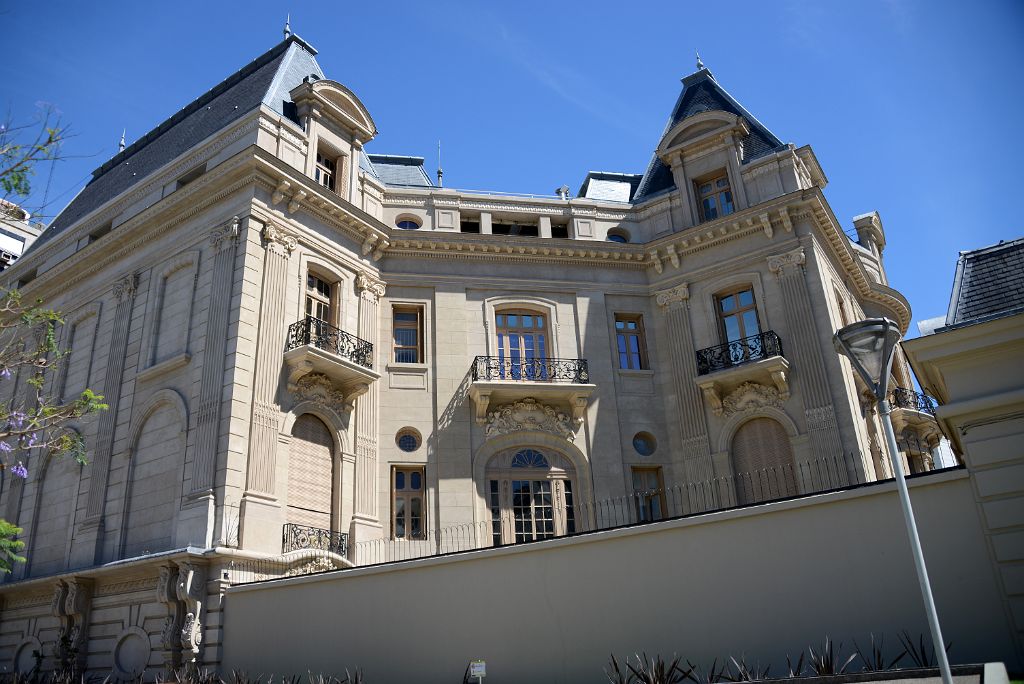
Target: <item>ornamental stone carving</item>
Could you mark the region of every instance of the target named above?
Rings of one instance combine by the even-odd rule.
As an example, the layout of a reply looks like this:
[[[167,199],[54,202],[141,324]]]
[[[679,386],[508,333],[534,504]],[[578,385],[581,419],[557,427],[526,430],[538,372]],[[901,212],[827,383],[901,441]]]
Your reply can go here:
[[[688,283],[683,283],[667,290],[661,291],[656,294],[656,303],[661,307],[666,310],[674,304],[687,301],[689,298]]]
[[[536,431],[548,433],[572,441],[575,435],[575,422],[570,416],[532,398],[525,398],[519,401],[501,406],[487,415],[487,424],[484,431],[488,438],[522,431]]]
[[[139,280],[138,274],[130,274],[123,277],[116,282],[113,287],[113,293],[116,299],[120,301],[124,299],[133,297],[137,291]]]
[[[798,248],[789,252],[782,254],[769,256],[767,260],[769,269],[773,273],[779,276],[783,275],[786,268],[791,267],[804,266],[806,259],[803,246]]]
[[[172,668],[180,666],[181,650],[180,632],[183,625],[185,606],[177,597],[178,568],[173,565],[164,565],[159,568],[159,576],[156,593],[157,601],[165,605],[167,610],[161,635],[161,641],[162,653],[165,666]]]
[[[182,650],[188,662],[196,662],[202,641],[202,625],[201,621],[206,595],[205,568],[195,563],[188,561],[178,561],[178,577],[176,585],[176,592],[178,600],[184,604],[185,610],[180,636]]]
[[[775,388],[751,382],[744,382],[722,400],[721,415],[728,416],[741,412],[754,411],[766,407],[779,407],[783,403],[779,391]]]
[[[365,272],[361,272],[357,275],[356,282],[356,286],[359,291],[361,297],[367,301],[376,302],[379,298],[384,296],[386,288],[386,283],[379,279]]]
[[[262,235],[266,249],[282,256],[286,256],[297,247],[297,239],[288,232],[283,229],[272,222],[267,222],[263,228]]]
[[[210,243],[215,251],[220,251],[234,246],[240,233],[240,220],[238,216],[234,216],[227,224],[218,227],[212,230],[210,234]]]
[[[86,655],[85,640],[87,633],[93,586],[92,580],[74,577],[68,580],[59,580],[55,589],[55,594],[51,603],[51,609],[54,616],[58,618],[60,624],[54,651],[59,666],[66,668],[74,666],[84,668]]]
[[[328,377],[320,373],[309,373],[297,380],[293,394],[297,401],[310,401],[324,406],[340,414],[352,410],[355,396],[347,397],[344,392],[336,388]]]

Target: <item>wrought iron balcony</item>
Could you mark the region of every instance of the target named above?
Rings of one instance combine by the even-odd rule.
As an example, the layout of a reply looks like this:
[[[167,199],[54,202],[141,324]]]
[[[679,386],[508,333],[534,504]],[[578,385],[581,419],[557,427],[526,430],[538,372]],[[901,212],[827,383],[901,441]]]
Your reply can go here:
[[[347,556],[348,550],[348,534],[344,533],[290,523],[286,523],[283,527],[282,553],[308,549],[328,551],[343,556]]]
[[[303,319],[289,326],[286,347],[287,351],[306,345],[311,345],[334,354],[369,369],[373,368],[373,344],[334,327],[322,320],[308,315]]]
[[[494,356],[477,356],[472,367],[472,381],[503,381],[507,380],[529,382],[559,382],[585,384],[589,382],[588,365],[586,359],[567,359],[547,358],[517,359]]]
[[[753,336],[748,337],[721,345],[700,350],[696,352],[697,371],[699,376],[707,374],[775,356],[783,356],[782,344],[777,334],[769,330]]]
[[[934,416],[936,411],[936,402],[930,397],[909,388],[896,387],[891,393],[891,397],[892,405],[896,408],[902,408],[914,410],[929,414]]]

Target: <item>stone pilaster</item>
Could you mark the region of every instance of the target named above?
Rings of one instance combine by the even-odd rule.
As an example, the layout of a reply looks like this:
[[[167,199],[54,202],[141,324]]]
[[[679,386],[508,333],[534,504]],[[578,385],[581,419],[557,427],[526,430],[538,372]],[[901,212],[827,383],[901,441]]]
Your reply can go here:
[[[768,268],[777,278],[781,288],[789,335],[783,342],[784,352],[792,364],[794,382],[799,388],[803,400],[806,423],[814,459],[830,458],[843,459],[842,445],[837,426],[835,412],[807,285],[805,271],[806,258],[803,246],[789,252],[768,257]],[[846,482],[829,483],[837,486]],[[845,471],[840,471],[840,476],[846,476]]]
[[[196,495],[212,491],[215,478],[219,429],[223,390],[224,364],[236,245],[240,228],[239,217],[234,217],[228,224],[214,229],[209,238],[215,253],[206,328],[206,338],[201,379],[196,438],[196,451],[193,465],[192,484],[192,493]]]
[[[242,501],[240,535],[244,547],[273,552],[280,552],[281,522],[276,494],[276,457],[280,418],[280,409],[277,398],[283,360],[285,328],[282,314],[286,309],[289,258],[297,243],[295,237],[269,221],[264,227],[261,234],[265,249],[262,290],[258,328],[259,332],[253,378],[253,404],[250,428],[246,486]]]
[[[379,391],[376,382],[369,384],[369,390],[356,400],[355,417],[355,502],[352,528],[353,542],[375,537],[380,535],[378,491],[378,446],[377,437],[379,429],[378,402]],[[374,344],[374,361],[380,357],[377,338],[380,298],[384,296],[386,284],[374,276],[367,273],[359,273],[355,282],[359,292],[358,337]]]
[[[671,387],[676,397],[680,414],[675,422],[683,460],[684,471],[687,482],[704,482],[713,478],[714,474],[705,415],[700,391],[695,382],[697,372],[690,314],[688,285],[684,283],[656,294],[656,302],[666,317],[668,334],[666,338],[672,341],[669,356],[671,367]]]
[[[82,543],[79,548],[92,550],[91,558],[73,559],[73,562],[98,563],[102,561],[103,517],[123,379],[123,373],[134,302],[139,282],[139,274],[129,274],[118,280],[112,288],[116,303],[103,388],[103,393],[109,408],[100,413],[98,423],[85,516],[80,537]]]
[[[51,604],[51,612],[58,620],[60,625],[57,636],[57,642],[54,647],[55,667],[64,670],[73,669],[81,672],[85,670],[87,654],[87,640],[93,588],[93,580],[79,577],[73,577],[65,580],[58,580]]]

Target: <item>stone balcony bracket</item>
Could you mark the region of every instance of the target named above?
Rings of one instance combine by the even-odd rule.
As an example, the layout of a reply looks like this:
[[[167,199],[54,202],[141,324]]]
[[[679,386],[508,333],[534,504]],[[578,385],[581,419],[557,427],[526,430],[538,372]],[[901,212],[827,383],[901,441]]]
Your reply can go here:
[[[756,406],[770,405],[777,406],[790,398],[789,371],[790,365],[783,356],[772,356],[767,358],[737,365],[704,375],[697,376],[695,380],[709,406],[716,416],[726,416],[737,411]]]
[[[469,388],[469,394],[475,406],[475,417],[478,424],[487,423],[489,408],[529,398],[534,398],[548,404],[559,404],[567,406],[572,419],[577,427],[582,424],[590,397],[596,389],[596,385],[586,384],[491,380],[492,381],[474,381]]]
[[[355,399],[369,391],[369,384],[379,379],[380,374],[375,371],[329,351],[308,344],[296,347],[285,352],[284,359],[288,372],[288,390],[294,393],[300,390],[305,377],[314,374],[328,378],[336,391],[343,393],[345,407],[349,411]]]

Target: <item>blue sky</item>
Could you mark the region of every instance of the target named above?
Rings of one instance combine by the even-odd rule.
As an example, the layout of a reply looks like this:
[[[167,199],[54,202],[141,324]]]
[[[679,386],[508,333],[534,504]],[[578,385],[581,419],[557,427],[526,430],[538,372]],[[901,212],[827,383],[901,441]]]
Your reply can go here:
[[[381,132],[369,151],[424,156],[433,170],[438,139],[442,139],[446,186],[547,194],[564,183],[576,191],[588,169],[642,173],[680,89],[679,79],[694,70],[694,48],[724,87],[784,141],[812,146],[830,182],[825,195],[848,231],[856,214],[878,209],[888,234],[886,258],[891,284],[909,297],[916,321],[946,312],[957,252],[1024,235],[1022,221],[1011,208],[1022,190],[1018,143],[1024,80],[1024,2],[895,0],[698,3],[688,2],[484,3],[212,2],[138,3],[27,2],[0,0],[8,58],[0,62],[1,102],[18,122],[32,117],[38,103],[52,103],[77,135],[64,146],[68,158],[39,172],[35,185],[57,212],[115,150],[123,127],[129,143],[280,40],[285,11],[291,11],[293,30],[315,46],[325,74],[349,86],[369,108]]]

